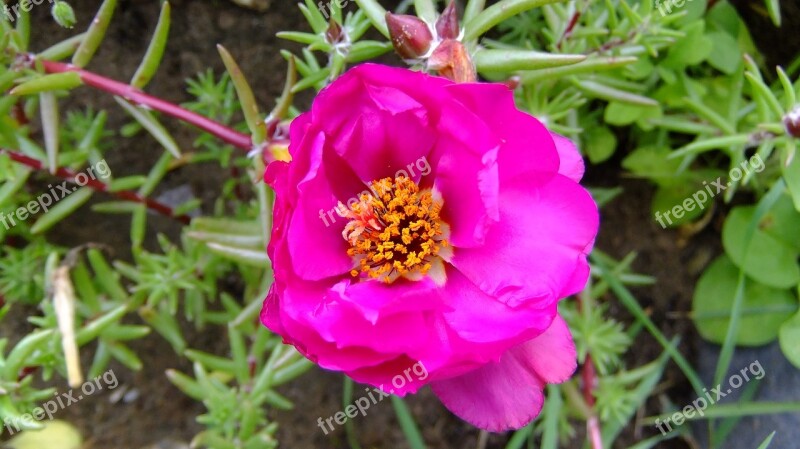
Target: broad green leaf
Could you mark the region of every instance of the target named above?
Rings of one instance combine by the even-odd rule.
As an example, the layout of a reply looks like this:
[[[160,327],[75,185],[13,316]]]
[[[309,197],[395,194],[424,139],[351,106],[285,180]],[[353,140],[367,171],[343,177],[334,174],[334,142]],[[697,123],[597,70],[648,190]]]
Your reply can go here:
[[[779,331],[779,338],[781,349],[788,360],[795,366],[800,369],[800,311],[791,318],[782,324]]]
[[[645,120],[657,119],[662,115],[661,110],[656,103],[652,100],[655,105],[646,105],[638,104],[623,100],[619,101],[613,98],[607,98],[610,100],[604,111],[604,119],[607,124],[619,126],[626,126],[638,121]]]
[[[780,197],[772,208],[767,213],[758,226],[765,233],[788,246],[793,248],[800,254],[800,240],[797,233],[800,228],[800,213],[793,206],[791,198],[785,194]]]
[[[731,310],[737,287],[739,270],[727,256],[723,255],[714,261],[705,271],[698,282],[694,293],[692,318],[702,337],[717,344],[724,342],[730,320]],[[745,282],[740,324],[735,340],[737,345],[756,346],[771,342],[777,337],[780,325],[795,313],[798,305],[796,300],[788,290],[772,288],[747,278]],[[758,245],[754,239],[753,246]]]
[[[584,143],[583,149],[591,162],[595,164],[603,162],[613,155],[617,145],[617,139],[613,132],[606,127],[602,126],[591,128],[581,136]]]
[[[727,327],[724,340],[717,360],[713,382],[717,384],[721,383],[729,370],[736,346],[736,337],[739,333],[742,313],[746,296],[745,292],[746,278],[744,270],[739,269],[734,298],[731,303],[730,312],[730,321]],[[772,207],[785,189],[783,182],[779,179],[758,202],[751,220],[743,236],[744,248],[748,249],[753,242],[753,237],[760,221]]]
[[[695,23],[702,18],[706,11],[708,0],[686,0],[683,7],[673,11],[676,13],[685,11],[686,15],[680,18],[676,22],[676,24],[688,24]]]
[[[636,149],[622,161],[622,167],[638,176],[650,179],[661,184],[670,184],[673,180],[680,166],[680,160],[669,159],[670,152],[669,148],[653,146],[645,146]]]
[[[710,65],[728,75],[735,73],[743,63],[742,54],[737,40],[729,34],[721,31],[708,33],[708,37],[712,42],[712,51],[708,57],[708,61]]]
[[[800,280],[800,268],[797,263],[798,253],[796,249],[764,231],[763,227],[769,224],[766,216],[759,224],[752,237],[752,241],[746,254],[744,254],[745,236],[750,222],[754,216],[755,206],[741,206],[733,209],[723,225],[722,240],[726,253],[736,265],[742,268],[746,274],[754,280],[769,286],[777,288],[787,288],[797,285]]]
[[[698,189],[698,184],[686,181],[673,183],[659,187],[652,200],[651,209],[655,220],[663,227],[676,227],[694,221],[703,215],[713,200],[702,188]]]
[[[679,69],[701,63],[709,56],[713,49],[713,43],[711,39],[705,35],[704,30],[705,23],[701,21],[697,21],[681,29],[686,35],[674,43],[670,48],[667,57],[661,62],[665,67]],[[695,0],[694,3],[699,3],[699,0]]]
[[[725,32],[732,36],[738,36],[743,24],[735,8],[728,2],[718,2],[706,13],[706,20],[713,30]]]

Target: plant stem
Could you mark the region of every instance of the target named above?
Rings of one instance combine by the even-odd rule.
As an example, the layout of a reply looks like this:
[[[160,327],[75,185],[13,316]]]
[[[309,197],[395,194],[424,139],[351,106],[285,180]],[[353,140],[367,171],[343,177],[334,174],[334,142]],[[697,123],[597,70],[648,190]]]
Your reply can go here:
[[[224,125],[181,107],[145,93],[131,86],[79,68],[70,64],[40,59],[36,62],[41,63],[46,73],[54,73],[77,72],[84,84],[123,98],[136,105],[141,105],[160,112],[192,125],[215,136],[225,142],[240,149],[248,151],[252,149],[252,144],[250,136],[232,129]],[[30,64],[34,65],[34,56],[29,54]]]
[[[594,392],[597,382],[597,377],[591,354],[587,354],[584,361],[581,372],[583,387],[583,394],[584,400],[591,412],[586,421],[587,431],[587,437],[591,445],[592,449],[603,449],[602,433],[600,427],[600,422],[595,409],[595,399]],[[587,313],[592,306],[592,299],[588,292],[590,288],[588,285],[576,298],[578,311],[582,313]]]
[[[603,449],[602,434],[598,417],[594,410],[595,399],[594,396],[594,390],[597,379],[591,356],[587,354],[582,370],[584,400],[592,410],[592,413],[587,420],[587,435],[593,449]]]
[[[155,200],[144,197],[132,191],[117,191],[113,192],[109,191],[109,185],[102,182],[96,179],[88,179],[85,183],[85,185],[97,191],[107,192],[123,200],[143,204],[148,208],[156,212],[179,221],[185,224],[189,224],[192,219],[186,215],[176,215],[171,207]],[[7,154],[11,160],[29,167],[35,170],[42,170],[46,169],[45,164],[41,161],[35,159],[16,151],[0,148],[0,154]],[[77,175],[77,173],[69,169],[61,167],[56,170],[55,175],[63,179],[74,182]]]

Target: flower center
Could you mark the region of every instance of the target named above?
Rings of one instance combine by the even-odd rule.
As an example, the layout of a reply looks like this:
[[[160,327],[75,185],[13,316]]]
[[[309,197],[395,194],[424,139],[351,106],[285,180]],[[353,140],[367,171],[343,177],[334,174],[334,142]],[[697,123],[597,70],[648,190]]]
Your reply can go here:
[[[340,202],[338,206],[345,217],[350,219],[341,235],[351,244],[347,254],[355,259],[357,266],[350,273],[355,277],[362,274],[371,278],[380,278],[389,284],[401,276],[413,279],[430,271],[434,259],[448,243],[443,237],[444,230],[440,218],[442,202],[434,198],[430,189],[421,190],[409,177],[402,176],[395,178],[389,177],[370,183],[374,195],[363,193],[358,202],[348,208]]]

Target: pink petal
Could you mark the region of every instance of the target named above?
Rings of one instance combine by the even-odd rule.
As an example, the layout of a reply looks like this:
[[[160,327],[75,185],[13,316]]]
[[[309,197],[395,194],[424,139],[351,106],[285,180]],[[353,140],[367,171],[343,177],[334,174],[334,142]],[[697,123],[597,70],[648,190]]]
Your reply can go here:
[[[499,174],[500,180],[511,179],[522,174],[536,174],[541,180],[545,173],[553,174],[557,172],[559,167],[559,155],[550,133],[538,119],[518,110],[514,102],[513,93],[506,85],[487,83],[478,84],[454,84],[445,88],[491,128],[503,141],[498,156]]]
[[[543,302],[541,307],[533,307],[515,308],[480,289],[458,270],[448,267],[447,272],[447,281],[443,289],[444,301],[450,309],[444,312],[444,317],[449,327],[462,338],[468,341],[482,343],[498,342],[513,339],[515,344],[525,340],[517,340],[523,335],[529,339],[545,331],[550,325],[557,312],[555,302]],[[484,259],[484,265],[489,265]]]
[[[519,429],[533,420],[540,413],[544,400],[543,390],[546,382],[559,382],[567,380],[574,371],[576,366],[574,345],[563,321],[559,317],[548,331],[536,338],[509,350],[499,361],[490,363],[474,371],[452,379],[431,382],[433,391],[447,408],[461,418],[479,428],[494,432]]]
[[[581,181],[585,168],[583,159],[574,142],[567,138],[556,133],[551,132],[554,141],[559,155],[560,160],[559,173],[577,182]]]
[[[575,345],[567,324],[558,314],[552,324],[545,332],[534,339],[521,345],[527,353],[530,366],[535,370],[539,377],[547,383],[561,383],[569,379],[575,371],[577,366],[577,358]]]
[[[502,188],[500,199],[500,220],[488,232],[485,245],[479,248],[456,248],[452,262],[455,267],[483,291],[513,308],[530,307],[544,307],[558,301],[562,292],[574,290],[585,285],[588,273],[585,254],[597,231],[599,218],[597,207],[588,192],[575,182],[561,175],[557,175],[542,186],[534,179],[519,177]]]
[[[297,184],[298,202],[302,207],[295,207],[287,233],[287,237],[292,264],[297,275],[307,280],[318,280],[348,272],[353,267],[353,261],[346,253],[349,245],[342,237],[340,231],[341,227],[332,227],[332,220],[338,220],[340,226],[344,226],[343,219],[335,213],[331,214],[326,213],[338,203],[322,163],[325,140],[322,134],[318,134],[309,152],[309,168],[305,175]]]

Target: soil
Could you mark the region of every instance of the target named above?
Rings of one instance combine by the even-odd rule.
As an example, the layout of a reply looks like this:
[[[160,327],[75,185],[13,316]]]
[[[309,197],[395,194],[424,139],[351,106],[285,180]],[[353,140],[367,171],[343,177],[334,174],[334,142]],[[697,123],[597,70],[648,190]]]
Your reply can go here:
[[[686,317],[696,276],[718,252],[718,219],[709,228],[687,242],[674,232],[662,230],[650,215],[651,187],[645,182],[619,176],[619,156],[614,160],[588,168],[586,185],[601,187],[622,186],[625,192],[602,211],[603,221],[597,247],[618,259],[633,251],[639,254],[633,266],[636,271],[654,276],[657,284],[633,292],[667,336],[683,335],[682,351],[691,357],[694,353],[694,330]],[[219,74],[223,67],[214,45],[223,44],[237,59],[254,89],[261,106],[270,107],[282,88],[285,64],[277,49],[287,46],[274,36],[281,29],[304,29],[304,22],[295,1],[275,0],[265,12],[249,11],[222,0],[174,0],[171,39],[161,68],[148,91],[174,102],[188,101],[184,80],[211,66]],[[163,373],[169,368],[187,372],[192,368],[159,336],[150,336],[133,347],[145,362],[143,371],[137,373],[112,365],[128,395],[115,403],[110,392],[104,392],[62,411],[58,417],[74,423],[96,448],[138,449],[148,447],[169,447],[166,442],[187,443],[201,428],[193,419],[204,412],[203,406],[185,396],[169,383]],[[326,418],[341,409],[342,375],[315,369],[280,391],[297,405],[293,411],[275,413],[273,417],[280,425],[278,437],[282,447],[296,449],[335,449],[348,447],[342,429],[326,436],[317,426],[317,417]],[[113,79],[124,80],[130,78],[144,53],[159,11],[155,0],[122,0],[104,43],[89,68]],[[427,389],[408,400],[430,449],[477,447],[479,432],[451,415]],[[122,250],[115,256],[128,259],[127,246],[128,218],[103,215],[101,220],[88,211],[75,214],[54,233],[57,242],[67,246],[96,240]],[[371,449],[406,448],[388,401],[370,409],[368,415],[354,423],[362,447]],[[161,150],[149,137],[113,139],[119,146],[108,152],[107,160],[117,176],[139,173],[155,161]],[[188,184],[196,197],[209,200],[215,197],[228,173],[209,165],[184,168],[165,180],[164,190]],[[91,106],[110,111],[109,129],[117,129],[129,121],[110,97],[84,87],[63,104],[63,109]],[[33,40],[37,51],[74,33],[54,25],[44,5],[33,12]],[[224,336],[186,330],[190,346],[223,354],[227,347]],[[659,345],[643,333],[626,362],[633,366],[652,360],[661,353]],[[663,385],[678,402],[689,393],[682,375],[670,364]],[[147,235],[154,236],[158,231],[175,236],[180,228],[171,220],[150,216]],[[194,130],[163,120],[183,148],[189,148],[197,134]],[[82,29],[100,4],[96,1],[72,2]],[[0,332],[20,335],[28,330],[23,315],[37,311],[16,309],[17,324]],[[489,435],[486,449],[504,448],[508,435]],[[623,438],[624,446],[647,436],[629,429]],[[630,320],[622,306],[612,302],[612,312],[623,321]],[[668,447],[683,448],[687,445],[677,442]]]

